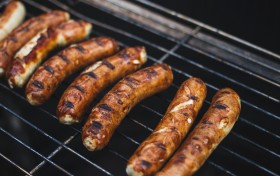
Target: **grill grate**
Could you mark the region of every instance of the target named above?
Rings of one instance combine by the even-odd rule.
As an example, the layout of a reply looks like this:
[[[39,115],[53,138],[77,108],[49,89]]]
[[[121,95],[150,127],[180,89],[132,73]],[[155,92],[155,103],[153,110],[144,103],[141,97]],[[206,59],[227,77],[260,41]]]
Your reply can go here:
[[[0,148],[0,175],[48,175],[52,174],[67,175],[87,175],[91,172],[95,175],[125,175],[126,162],[139,145],[151,132],[159,121],[179,86],[183,81],[191,76],[196,76],[201,78],[207,83],[208,95],[198,117],[201,117],[209,105],[211,98],[218,89],[227,86],[231,87],[239,93],[242,99],[242,110],[238,121],[230,134],[213,153],[196,175],[279,175],[280,171],[277,164],[280,163],[280,131],[278,127],[280,123],[280,105],[279,82],[247,69],[225,58],[227,57],[247,59],[256,58],[260,60],[253,61],[259,65],[279,61],[280,56],[229,35],[220,31],[168,10],[147,1],[139,0],[134,2],[141,6],[163,15],[181,22],[189,28],[190,32],[180,39],[174,38],[152,29],[146,28],[132,20],[115,14],[111,14],[107,9],[98,8],[86,0],[61,2],[53,0],[39,2],[28,0],[23,0],[28,10],[28,18],[52,9],[62,9],[67,11],[75,18],[85,19],[93,24],[94,28],[91,36],[107,35],[116,38],[120,43],[122,47],[138,45],[144,45],[147,49],[149,56],[146,66],[163,62],[171,65],[174,73],[174,82],[169,89],[145,100],[135,107],[124,120],[117,130],[108,146],[103,151],[89,152],[82,146],[80,130],[83,123],[70,126],[60,125],[55,116],[56,105],[62,92],[73,79],[72,77],[65,81],[55,94],[45,105],[38,107],[33,107],[26,102],[23,90],[11,90],[3,79],[0,83],[1,98],[0,103],[0,138],[2,142]],[[95,104],[104,95],[106,90],[92,103]],[[269,64],[265,66],[270,72],[274,68]],[[263,58],[268,58],[268,62],[258,62]]]

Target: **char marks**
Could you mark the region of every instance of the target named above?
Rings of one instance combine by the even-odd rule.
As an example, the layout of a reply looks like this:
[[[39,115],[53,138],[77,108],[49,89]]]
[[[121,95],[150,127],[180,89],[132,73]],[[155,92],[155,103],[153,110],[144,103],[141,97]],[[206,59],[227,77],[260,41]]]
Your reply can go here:
[[[64,107],[65,106],[68,108],[74,108],[74,104],[73,103],[69,101],[65,101],[64,103]]]
[[[110,112],[111,110],[112,112],[112,108],[106,104],[100,104],[99,107],[100,108]]]
[[[76,45],[75,47],[79,52],[84,53],[86,52],[86,48],[85,50],[84,47],[81,45]]]
[[[228,106],[224,104],[222,104],[218,102],[216,104],[211,107],[223,110],[228,108]]]
[[[90,131],[95,135],[97,135],[98,134],[100,130],[103,126],[100,122],[94,121],[93,120],[91,127],[90,126]]]
[[[44,89],[44,86],[42,82],[37,80],[34,80],[32,83],[34,86],[40,89]]]
[[[85,74],[92,78],[96,79],[97,77],[97,75],[96,74],[92,72],[89,72]]]
[[[141,162],[144,167],[149,168],[151,165],[151,163],[145,160],[142,160]]]
[[[126,77],[123,79],[127,82],[124,83],[131,88],[134,89],[138,86],[136,85],[140,85],[140,82],[137,80],[131,77]]]
[[[49,72],[49,73],[54,74],[54,69],[52,67],[45,65],[44,64],[44,69]]]
[[[116,69],[115,68],[115,66],[110,63],[110,62],[105,59],[106,60],[101,61],[103,62],[101,63],[112,70]]]
[[[82,93],[85,93],[84,87],[83,89],[82,87],[78,85],[74,85],[73,87]]]
[[[68,64],[70,63],[70,61],[67,56],[60,53],[58,55],[56,55],[62,59],[62,60]]]

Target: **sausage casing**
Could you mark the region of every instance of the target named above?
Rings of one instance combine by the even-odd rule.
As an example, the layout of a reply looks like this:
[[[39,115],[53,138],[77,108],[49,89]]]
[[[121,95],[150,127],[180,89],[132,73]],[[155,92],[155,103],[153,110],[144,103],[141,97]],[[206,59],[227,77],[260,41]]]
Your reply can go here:
[[[128,175],[152,175],[159,170],[166,161],[179,145],[186,135],[193,123],[201,107],[206,96],[207,90],[206,86],[202,80],[198,78],[193,77],[185,81],[180,87],[162,119],[150,136],[141,144],[129,160],[126,171]]]
[[[56,47],[68,45],[82,40],[86,38],[90,34],[91,28],[91,24],[82,20],[72,21],[74,20],[69,20],[58,25],[44,30],[40,33],[39,33],[28,42],[18,51],[6,72],[6,76],[9,84],[11,88],[16,87],[21,87],[25,85],[30,76],[46,57],[48,53]]]
[[[25,7],[24,6],[21,2],[17,1],[11,1],[6,7],[4,12],[1,16],[0,21],[0,41],[5,38],[8,34],[18,26],[21,24],[25,17],[26,13]]]
[[[39,32],[46,28],[50,26],[55,26],[69,19],[69,15],[67,12],[55,10],[39,16],[31,18],[22,24],[10,33],[5,39],[0,42],[0,76],[4,74],[6,70],[9,65],[11,60],[19,49],[23,46],[32,38]]]
[[[68,76],[87,65],[92,63],[102,58],[107,57],[113,54],[118,50],[118,46],[117,42],[113,39],[108,37],[97,37],[81,43],[79,44],[73,45],[63,50],[56,55],[52,57],[48,60],[41,66],[37,69],[29,81],[26,87],[26,96],[29,103],[33,105],[39,105],[43,103],[50,98],[50,97],[56,89],[59,84]]]
[[[145,98],[165,89],[172,83],[173,79],[173,75],[171,69],[168,65],[164,64],[161,64],[149,67],[140,70],[127,76],[117,83],[103,98],[92,110],[87,121],[83,127],[82,134],[82,138],[84,146],[90,151],[102,149],[109,141],[112,135],[122,120],[137,103]]]
[[[58,104],[57,111],[57,116],[60,121],[65,124],[71,124],[75,122],[79,122],[83,114],[90,103],[99,92],[104,88],[110,84],[118,80],[127,74],[131,73],[137,69],[147,61],[145,47],[131,47],[131,48],[127,48],[121,51],[115,55],[106,59],[97,62],[85,69],[74,81],[66,90],[63,94]],[[73,104],[73,106],[68,106],[69,104]]]
[[[230,131],[237,120],[240,112],[241,107],[239,95],[230,88],[226,88],[219,90],[213,98],[211,104],[209,108],[195,128],[166,165],[156,176],[171,176],[169,175],[178,176],[193,175],[202,165],[217,146]]]

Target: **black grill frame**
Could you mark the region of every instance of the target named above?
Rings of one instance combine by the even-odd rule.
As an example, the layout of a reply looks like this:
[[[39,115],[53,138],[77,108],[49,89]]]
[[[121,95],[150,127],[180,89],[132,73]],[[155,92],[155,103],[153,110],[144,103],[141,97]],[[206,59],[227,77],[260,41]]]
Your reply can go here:
[[[242,111],[238,121],[230,134],[218,147],[196,175],[280,175],[280,170],[276,167],[280,160],[280,151],[276,149],[280,142],[280,131],[276,128],[279,126],[280,116],[279,106],[280,102],[280,96],[277,92],[280,86],[279,84],[271,80],[218,57],[212,53],[207,53],[207,50],[202,50],[190,44],[189,42],[199,40],[209,45],[212,43],[198,39],[197,34],[202,32],[226,42],[232,43],[251,52],[263,55],[272,60],[277,61],[279,56],[277,55],[203,24],[163,8],[147,1],[137,0],[138,4],[170,17],[180,20],[192,28],[192,32],[180,40],[172,38],[156,31],[142,28],[142,32],[147,33],[168,44],[154,43],[143,36],[132,33],[130,29],[124,30],[117,24],[112,24],[105,20],[95,20],[93,16],[88,17],[84,15],[89,13],[76,11],[80,4],[107,16],[121,21],[120,25],[136,26],[136,30],[142,26],[132,21],[110,13],[103,9],[97,9],[84,1],[68,1],[63,3],[55,0],[50,0],[39,3],[29,0],[23,0],[27,7],[29,17],[42,13],[51,9],[62,9],[68,11],[72,17],[84,19],[92,23],[94,28],[92,36],[106,35],[115,37],[122,47],[144,44],[148,50],[148,65],[164,62],[171,65],[175,76],[175,81],[169,89],[150,98],[137,105],[121,124],[108,147],[98,152],[89,152],[84,149],[81,143],[81,127],[83,123],[71,126],[60,125],[55,116],[56,104],[62,92],[72,80],[74,76],[65,81],[49,102],[39,107],[33,107],[26,102],[23,90],[11,90],[2,78],[0,85],[1,96],[0,103],[0,115],[9,116],[0,122],[0,138],[13,141],[10,146],[16,146],[15,153],[22,156],[16,148],[21,147],[34,155],[35,165],[30,169],[24,162],[12,157],[7,153],[9,144],[4,142],[5,146],[0,148],[0,158],[4,171],[1,171],[1,175],[12,175],[8,171],[21,173],[27,175],[47,175],[61,173],[68,175],[81,175],[85,174],[104,175],[125,175],[125,164],[130,155],[152,130],[162,116],[181,82],[189,77],[199,75],[207,83],[208,95],[196,121],[198,121],[206,110],[214,93],[221,87],[230,86],[238,92],[242,99]],[[15,123],[15,118],[18,124],[23,124],[42,137],[56,146],[48,151],[40,150],[45,146],[39,146],[25,139],[34,140],[28,137],[24,137],[9,123]],[[55,124],[60,128],[53,131],[66,134],[62,137],[46,130],[52,126],[43,128],[41,124],[36,122],[36,115],[43,115],[46,123]],[[224,67],[231,72],[245,77],[238,78],[233,75],[228,75],[226,71],[220,72],[213,69],[212,61],[219,66],[218,70]],[[201,60],[197,60],[186,55],[182,55],[179,51],[190,53],[192,57],[205,58]],[[78,158],[87,165],[83,166],[75,161],[74,156]],[[140,112],[154,117],[141,117]],[[191,66],[182,71],[180,63],[184,63],[183,67]],[[5,165],[14,168],[5,172]],[[104,91],[93,103],[97,102],[106,91]],[[231,50],[231,54],[240,55],[240,53]],[[32,114],[28,114],[24,108],[28,108]],[[229,49],[223,48],[213,45],[223,50]],[[256,84],[261,84],[265,89]],[[118,142],[123,142],[120,147]],[[69,161],[64,159],[70,157]]]

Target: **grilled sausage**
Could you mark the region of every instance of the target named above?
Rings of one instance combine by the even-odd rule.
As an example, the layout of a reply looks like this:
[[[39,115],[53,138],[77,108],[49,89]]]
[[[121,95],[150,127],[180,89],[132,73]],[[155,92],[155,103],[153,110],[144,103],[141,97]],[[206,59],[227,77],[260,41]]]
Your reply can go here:
[[[17,1],[11,1],[6,7],[4,12],[1,16],[0,21],[0,41],[5,38],[8,34],[18,26],[21,24],[25,17],[26,13],[25,7],[24,6],[21,2]]]
[[[197,78],[190,78],[183,83],[180,87],[175,96],[173,100],[169,106],[166,113],[151,135],[141,144],[129,160],[126,171],[128,175],[152,175],[159,170],[162,166],[175,150],[179,145],[186,135],[194,121],[201,107],[206,96],[207,89],[204,83],[201,79]]]
[[[11,88],[16,87],[21,87],[25,85],[30,76],[46,57],[49,52],[55,48],[59,46],[63,46],[80,41],[86,38],[90,34],[91,28],[91,24],[82,20],[74,21],[69,19],[69,21],[62,23],[55,27],[51,27],[39,33],[27,43],[24,47],[19,50],[15,56],[14,60],[11,62],[10,66],[7,70],[6,74],[8,82]]]
[[[230,131],[237,120],[240,112],[241,107],[239,95],[231,89],[226,88],[218,91],[214,97],[211,104],[209,108],[195,128],[181,146],[164,168],[156,176],[180,176],[191,175],[195,173],[202,165],[217,146]]]
[[[137,103],[145,98],[165,89],[172,83],[173,77],[171,69],[168,65],[162,64],[157,65],[142,69],[138,71],[127,76],[114,86],[104,97],[92,110],[87,121],[83,127],[82,134],[82,138],[84,146],[91,151],[102,149],[105,145],[106,146],[115,130],[121,122],[124,117],[129,113],[130,109],[136,105]]]
[[[109,58],[99,61],[94,64],[90,66],[83,72],[75,80],[67,89],[62,96],[58,104],[57,111],[57,116],[60,121],[65,124],[71,124],[75,122],[79,122],[85,110],[97,94],[104,88],[108,85],[118,80],[127,74],[133,72],[146,62],[146,52],[144,47],[131,47],[123,50],[117,54]],[[74,106],[67,106],[71,103]]]
[[[28,20],[11,32],[5,39],[0,42],[0,76],[3,75],[7,68],[10,62],[10,61],[14,56],[16,52],[32,38],[39,32],[46,28],[50,26],[54,26],[69,19],[69,15],[67,12],[61,11],[51,11],[51,12],[41,15],[37,17],[34,17]]]
[[[29,81],[26,87],[26,97],[30,104],[35,105],[39,105],[43,103],[50,98],[53,93],[61,82],[67,77],[76,71],[87,65],[103,58],[109,56],[113,54],[118,50],[118,46],[115,40],[107,37],[97,37],[79,44],[71,46],[62,51],[48,60],[41,66],[38,68]]]

